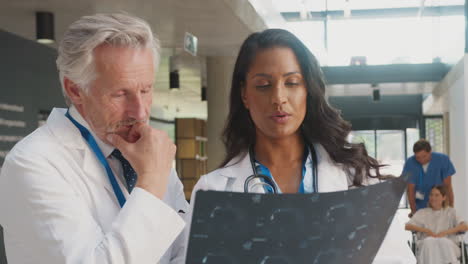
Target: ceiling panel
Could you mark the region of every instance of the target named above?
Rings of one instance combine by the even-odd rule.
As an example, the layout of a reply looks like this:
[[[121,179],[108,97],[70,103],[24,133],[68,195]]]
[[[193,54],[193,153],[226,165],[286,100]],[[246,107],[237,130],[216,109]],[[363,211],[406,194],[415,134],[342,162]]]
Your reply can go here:
[[[271,2],[278,12],[298,12],[302,10],[314,11],[315,12],[329,10],[344,10],[345,8],[354,9],[384,9],[391,8],[414,7],[420,7],[422,0],[346,0],[290,0],[286,1],[282,0],[271,0]],[[441,6],[460,5],[464,5],[464,0],[427,0],[422,2],[424,2],[424,6]]]

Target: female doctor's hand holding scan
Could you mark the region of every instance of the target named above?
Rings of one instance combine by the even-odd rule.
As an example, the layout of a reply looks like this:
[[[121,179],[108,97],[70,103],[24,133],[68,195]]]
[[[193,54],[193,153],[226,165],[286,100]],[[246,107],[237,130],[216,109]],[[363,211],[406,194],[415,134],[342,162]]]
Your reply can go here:
[[[320,67],[315,57],[298,38],[286,30],[278,29],[269,29],[262,32],[251,34],[242,45],[235,65],[230,95],[230,109],[223,137],[227,153],[224,160],[218,169],[202,177],[194,188],[191,201],[195,201],[196,190],[209,190],[241,192],[245,189],[251,192],[273,192],[271,187],[255,183],[265,180],[258,178],[248,181],[250,175],[265,175],[272,180],[266,185],[276,185],[279,193],[300,193],[327,192],[345,190],[352,186],[362,186],[381,177],[379,163],[368,155],[364,145],[349,143],[346,138],[351,130],[351,125],[342,118],[339,112],[328,104],[325,98],[325,85]],[[392,242],[388,234],[374,262],[378,263],[379,259],[386,261],[392,258],[406,264],[416,262],[404,239],[398,237]],[[390,250],[383,250],[386,244],[394,247]]]

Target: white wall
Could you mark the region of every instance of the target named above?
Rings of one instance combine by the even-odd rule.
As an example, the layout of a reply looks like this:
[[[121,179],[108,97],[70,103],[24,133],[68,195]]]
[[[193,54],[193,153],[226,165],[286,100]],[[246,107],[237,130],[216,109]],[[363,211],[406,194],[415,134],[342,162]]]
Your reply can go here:
[[[455,207],[459,215],[464,219],[468,219],[468,211],[466,207],[467,203],[466,194],[468,189],[466,177],[467,165],[468,160],[467,153],[468,143],[467,138],[468,104],[468,94],[464,88],[467,84],[468,79],[463,76],[455,81],[449,90],[449,113],[450,157],[455,167],[457,172],[453,178],[453,183],[455,198]],[[467,62],[467,58],[465,58],[465,66]]]
[[[455,194],[455,207],[461,218],[468,220],[468,200],[466,194],[468,190],[467,168],[468,159],[467,155],[468,151],[468,93],[465,89],[468,85],[468,77],[465,69],[468,69],[468,57],[466,54],[452,69],[434,90],[433,93],[435,100],[442,100],[442,110],[444,115],[444,119],[448,125],[445,132],[448,132],[449,140],[449,155],[455,167],[457,172],[453,178],[454,196]]]

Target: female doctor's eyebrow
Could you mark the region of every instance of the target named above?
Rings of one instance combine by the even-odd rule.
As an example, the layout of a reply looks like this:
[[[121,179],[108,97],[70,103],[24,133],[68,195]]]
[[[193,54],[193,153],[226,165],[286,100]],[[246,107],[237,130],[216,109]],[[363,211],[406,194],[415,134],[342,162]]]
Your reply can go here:
[[[257,77],[264,77],[270,79],[272,78],[272,75],[264,73],[256,73],[258,74],[253,74],[255,75],[251,76],[251,79],[253,79]]]
[[[272,78],[272,75],[270,74],[262,73],[258,73],[254,75],[250,78],[252,79],[256,77],[261,77]],[[297,71],[291,71],[293,72],[288,72],[282,75],[284,77],[285,77],[295,74],[300,74],[301,76],[301,72]]]
[[[301,72],[297,71],[292,71],[294,72],[289,72],[285,74],[283,74],[283,77],[285,77],[296,74],[302,75]]]

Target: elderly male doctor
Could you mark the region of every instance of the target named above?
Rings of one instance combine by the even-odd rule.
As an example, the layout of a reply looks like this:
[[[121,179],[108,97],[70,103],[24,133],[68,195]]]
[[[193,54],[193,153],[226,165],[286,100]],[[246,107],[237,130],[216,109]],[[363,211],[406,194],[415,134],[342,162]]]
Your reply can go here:
[[[78,263],[98,264],[113,263],[178,263],[183,261],[184,246],[180,235],[185,225],[182,215],[188,207],[183,194],[183,187],[171,165],[175,154],[176,148],[167,135],[150,127],[148,123],[153,94],[152,90],[158,61],[158,42],[147,23],[137,18],[121,14],[99,15],[83,17],[71,25],[59,46],[57,64],[65,96],[70,105],[70,109],[54,109],[45,124],[17,144],[6,158],[0,177],[0,223],[4,228],[7,259],[10,264],[45,263],[49,264]]]

